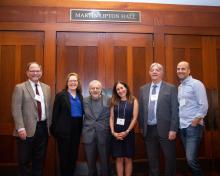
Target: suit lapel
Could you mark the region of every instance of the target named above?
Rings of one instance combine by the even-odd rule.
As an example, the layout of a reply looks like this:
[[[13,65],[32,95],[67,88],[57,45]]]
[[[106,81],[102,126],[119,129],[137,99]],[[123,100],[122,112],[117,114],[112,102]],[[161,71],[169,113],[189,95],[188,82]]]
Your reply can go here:
[[[70,96],[68,91],[64,91],[64,98],[66,102],[67,106],[67,107],[71,113],[71,107],[70,100]]]
[[[100,112],[99,117],[103,115],[102,114],[105,108],[104,107],[108,106],[108,100],[107,96],[103,96],[102,94],[101,100],[102,99],[101,103],[102,102],[101,106],[102,104],[102,110]]]
[[[37,102],[35,100],[35,94],[34,90],[33,90],[31,85],[29,81],[26,81],[25,84],[25,86],[30,95],[33,99],[33,101],[37,107]]]
[[[145,95],[146,103],[147,107],[148,107],[149,99],[150,88],[151,84],[147,84],[146,87],[145,92],[146,90]],[[148,109],[148,108],[147,108],[147,109]]]
[[[43,86],[45,85],[40,82],[41,87],[43,94],[44,98],[44,102],[47,107],[47,99],[48,99],[45,86]]]
[[[164,86],[164,82],[162,81],[161,85],[158,96],[157,105],[159,104],[161,97],[164,91],[163,92]]]
[[[89,97],[88,102],[89,109],[91,114],[93,115],[91,116],[95,118],[96,117],[93,110],[92,105],[92,99],[93,98]]]

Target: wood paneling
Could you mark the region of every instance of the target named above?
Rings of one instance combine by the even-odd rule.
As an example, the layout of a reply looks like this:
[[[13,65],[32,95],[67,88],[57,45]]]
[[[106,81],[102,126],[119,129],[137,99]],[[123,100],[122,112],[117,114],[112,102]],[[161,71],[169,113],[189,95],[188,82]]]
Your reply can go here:
[[[216,53],[218,50],[218,46],[215,44],[218,42],[219,38],[211,36],[203,36],[181,35],[165,35],[166,47],[166,61],[167,79],[172,82],[178,85],[178,81],[176,77],[176,66],[178,62],[182,60],[186,60],[190,63],[191,71],[191,75],[195,78],[203,81],[206,87],[209,100],[209,110],[208,114],[206,118],[206,128],[203,139],[200,152],[200,156],[206,158],[219,157],[218,153],[212,153],[216,150],[214,146],[216,145],[220,145],[219,141],[216,137],[220,137],[219,133],[211,130],[218,129],[219,131],[219,108],[217,108],[218,100],[217,96],[218,84],[219,76],[217,72],[217,67],[218,61]],[[180,156],[183,154],[179,153],[177,154]]]
[[[96,79],[100,80],[105,88],[112,88],[115,81],[120,80],[130,83],[131,90],[134,91],[137,97],[139,86],[146,82],[146,69],[153,60],[153,50],[152,46],[153,38],[151,34],[130,34],[108,33],[67,33],[61,32],[58,33],[57,54],[57,91],[60,91],[63,87],[65,83],[65,78],[68,73],[72,72],[76,72],[80,74],[84,95],[88,95],[88,84],[91,80]],[[136,89],[133,89],[134,85]]]
[[[0,121],[1,123],[7,122],[12,123],[11,110],[10,112],[11,100],[11,95],[15,84],[24,81],[26,77],[25,68],[26,64],[31,61],[38,61],[39,63],[43,63],[43,33],[37,32],[0,32],[0,52],[1,50],[0,61],[1,65],[0,66],[1,70],[0,79],[0,89],[3,95],[0,100],[0,112],[2,115]],[[0,131],[0,135],[1,133],[3,131]]]
[[[111,33],[107,35],[107,41],[109,45],[108,50],[109,55],[108,60],[108,65],[113,65],[106,68],[106,76],[108,76],[108,82],[106,82],[108,87],[112,87],[115,81],[120,80],[127,82],[135,96],[138,96],[139,87],[149,81],[148,73],[147,75],[146,71],[150,65],[153,61],[153,34],[123,34]],[[114,77],[109,77],[109,75],[114,75]]]
[[[191,63],[192,71],[192,75],[205,83],[209,99],[210,108],[207,117],[206,128],[200,154],[205,159],[220,159],[220,154],[219,149],[220,125],[219,108],[220,95],[219,91],[220,83],[220,70],[218,66],[220,62],[220,21],[218,20],[220,16],[220,7],[205,7],[135,3],[113,2],[97,2],[77,0],[72,1],[66,0],[18,0],[0,0],[0,89],[3,95],[0,100],[0,139],[4,140],[4,144],[0,145],[0,164],[12,164],[16,163],[16,152],[15,145],[11,136],[13,125],[10,109],[11,94],[15,84],[26,79],[25,72],[25,66],[27,62],[35,60],[42,64],[44,72],[43,80],[51,86],[53,95],[62,89],[65,83],[66,75],[70,72],[74,71],[80,74],[82,82],[84,95],[88,95],[88,84],[91,79],[97,79],[101,80],[105,88],[111,88],[114,82],[118,80],[123,80],[127,82],[135,96],[138,96],[139,87],[149,80],[148,71],[149,65],[154,61],[161,63],[165,66],[166,71],[165,78],[168,82],[179,84],[176,75],[176,64],[184,58]],[[141,11],[142,19],[141,23],[73,22],[69,22],[69,8],[88,9],[129,10]],[[45,175],[55,175],[56,163],[56,146],[54,140],[50,138],[48,149]],[[138,151],[135,157],[136,160],[145,159],[144,149],[138,129],[136,127],[137,137],[136,147]],[[179,138],[177,144],[178,159],[184,159],[184,153]],[[81,154],[81,161],[84,161],[84,156]],[[79,153],[83,153],[82,146]],[[9,151],[11,155],[6,155]]]
[[[26,79],[25,72],[25,67],[28,62],[32,61],[36,61],[42,64],[43,62],[43,42],[44,36],[42,32],[5,32],[1,31],[0,34],[0,81],[0,88],[1,92],[0,105],[0,111],[1,115],[0,122],[0,140],[3,141],[0,146],[0,153],[1,157],[0,162],[1,165],[5,163],[10,164],[10,165],[16,163],[16,152],[15,141],[12,136],[13,126],[13,122],[11,112],[11,97],[13,89],[16,83],[22,82]]]
[[[111,33],[77,33],[58,32],[57,55],[57,82],[56,80],[57,85],[56,90],[59,91],[64,87],[66,75],[71,72],[76,72],[80,74],[84,96],[88,96],[88,85],[91,80],[96,79],[100,80],[105,88],[112,88],[114,83],[119,80],[127,82],[135,96],[138,96],[139,87],[144,84],[150,79],[146,77],[146,71],[149,67],[149,64],[153,62],[153,49],[152,45],[153,39],[153,34],[133,34]],[[145,156],[144,150],[139,150],[136,159],[144,159],[146,155]],[[138,138],[136,145],[138,149],[142,148],[144,147],[143,142]],[[79,155],[79,159],[81,162],[85,162],[85,158],[84,154],[80,152]],[[83,150],[81,145],[80,151]],[[137,128],[135,132],[139,132]],[[140,136],[140,134],[136,134]]]

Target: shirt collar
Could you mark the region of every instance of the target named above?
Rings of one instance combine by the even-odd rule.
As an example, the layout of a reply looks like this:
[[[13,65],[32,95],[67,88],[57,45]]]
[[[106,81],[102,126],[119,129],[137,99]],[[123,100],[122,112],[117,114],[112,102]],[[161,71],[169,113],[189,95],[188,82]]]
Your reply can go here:
[[[29,79],[30,80],[28,80],[33,87],[37,84],[39,87],[40,85],[39,81],[38,83],[36,83],[34,82]]]
[[[185,84],[191,80],[192,78],[191,74],[190,76],[186,77],[185,79],[181,81],[181,84]]]
[[[152,88],[154,84],[155,85],[157,85],[155,86],[160,87],[162,83],[162,81],[160,81],[160,82],[156,84],[152,82],[151,85]]]

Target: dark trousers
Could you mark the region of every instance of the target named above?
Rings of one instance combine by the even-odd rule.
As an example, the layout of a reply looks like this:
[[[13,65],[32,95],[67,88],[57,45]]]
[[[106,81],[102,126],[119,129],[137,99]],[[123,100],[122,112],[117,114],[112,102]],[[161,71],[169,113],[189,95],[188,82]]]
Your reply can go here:
[[[82,119],[72,119],[71,122],[71,133],[69,137],[57,137],[58,151],[59,156],[60,172],[60,176],[73,176],[74,174],[76,163],[76,161],[78,157],[78,151],[80,142],[80,138],[82,129]]]
[[[88,144],[84,144],[85,148],[86,155],[88,167],[89,171],[88,176],[97,176],[96,161],[98,153],[99,154],[100,172],[99,176],[100,175],[103,176],[107,176],[111,175],[109,173],[109,145],[108,143],[104,144],[99,144],[96,138],[92,143]]]
[[[35,133],[36,134],[32,137],[27,137],[26,140],[21,140],[21,139],[17,137],[16,139],[17,147],[18,158],[19,168],[19,176],[42,176],[43,174],[43,167],[46,154],[47,145],[48,141],[48,134],[46,121],[42,122],[38,122],[37,125]]]
[[[161,146],[164,155],[165,161],[165,176],[175,176],[176,174],[176,156],[175,141],[172,141],[168,140],[168,136],[167,138],[163,138],[159,136],[157,130],[157,126],[155,125],[151,126],[148,126],[147,136],[145,141],[146,145],[149,162],[149,176],[159,176],[160,174],[160,169],[159,171],[160,165],[159,167],[160,159],[160,148]]]

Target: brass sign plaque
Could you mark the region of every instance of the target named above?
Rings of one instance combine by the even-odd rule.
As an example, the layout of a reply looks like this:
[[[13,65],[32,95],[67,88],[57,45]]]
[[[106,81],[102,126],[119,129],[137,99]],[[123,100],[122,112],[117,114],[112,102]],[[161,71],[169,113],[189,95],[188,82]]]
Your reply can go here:
[[[93,21],[116,22],[141,22],[141,12],[139,11],[125,11],[107,10],[98,10],[80,9],[70,9],[70,20],[73,21]]]

